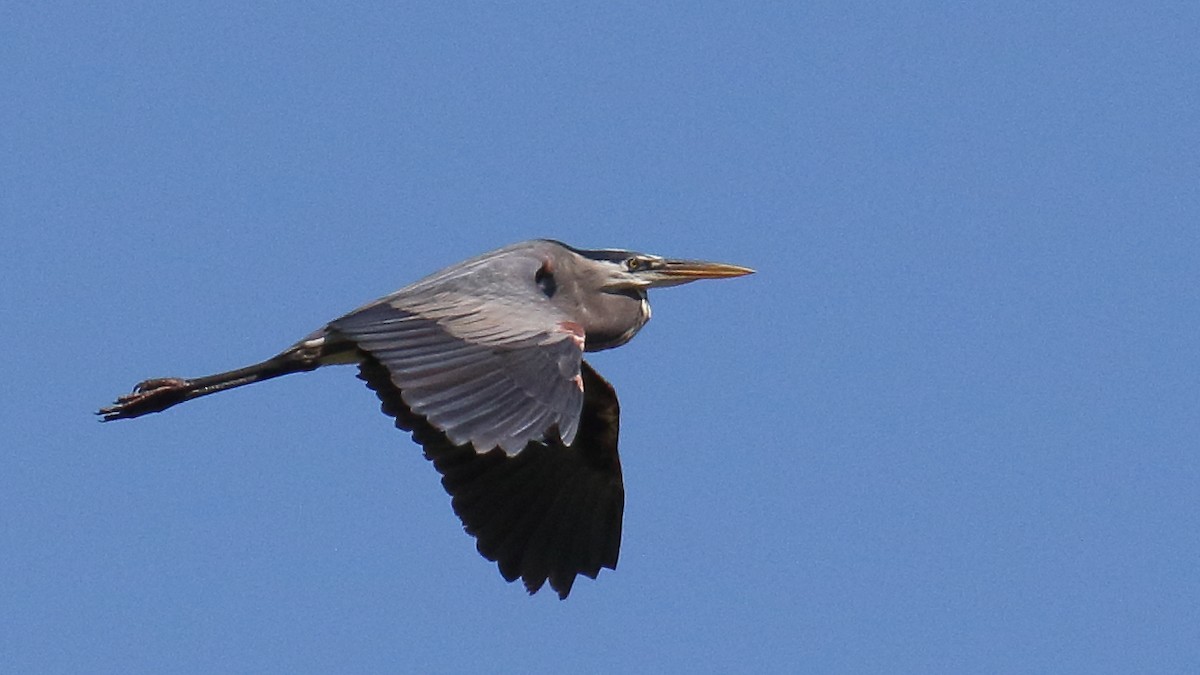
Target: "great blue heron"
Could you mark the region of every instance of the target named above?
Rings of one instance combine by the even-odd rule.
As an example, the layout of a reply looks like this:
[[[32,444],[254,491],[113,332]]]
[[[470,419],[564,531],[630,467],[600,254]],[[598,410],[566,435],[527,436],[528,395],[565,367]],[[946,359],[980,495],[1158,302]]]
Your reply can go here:
[[[358,364],[360,377],[382,400],[382,410],[418,442],[441,475],[455,511],[485,558],[496,562],[505,580],[521,578],[530,594],[548,582],[561,598],[567,597],[578,573],[595,579],[601,567],[616,569],[620,542],[624,493],[617,448],[620,409],[614,389],[582,359],[583,353],[616,347],[627,343],[650,318],[647,289],[681,284],[699,279],[735,277],[751,273],[749,268],[717,263],[672,259],[621,250],[579,250],[556,241],[537,240],[511,245],[452,266],[338,318],[268,360],[236,370],[193,379],[163,378],[146,380],[99,412],[105,422],[153,413],[197,397],[288,374],[334,364]]]

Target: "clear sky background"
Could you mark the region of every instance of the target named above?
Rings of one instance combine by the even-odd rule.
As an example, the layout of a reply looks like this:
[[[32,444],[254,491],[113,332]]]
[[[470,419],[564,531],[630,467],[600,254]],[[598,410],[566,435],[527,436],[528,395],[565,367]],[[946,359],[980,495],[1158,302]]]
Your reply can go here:
[[[1198,672],[1200,662],[1200,10],[1193,2],[832,3],[477,4],[420,8],[344,3],[31,3],[0,8],[0,303],[5,349],[0,409],[0,666],[4,672],[769,671],[852,672]],[[506,584],[462,531],[432,468],[347,367],[284,378],[134,421],[100,425],[91,413],[144,377],[205,374],[260,360],[344,312],[457,260],[531,237],[752,265],[757,276],[656,292],[655,318],[630,346],[591,358],[620,394],[627,502],[620,568],[577,583],[567,602]]]

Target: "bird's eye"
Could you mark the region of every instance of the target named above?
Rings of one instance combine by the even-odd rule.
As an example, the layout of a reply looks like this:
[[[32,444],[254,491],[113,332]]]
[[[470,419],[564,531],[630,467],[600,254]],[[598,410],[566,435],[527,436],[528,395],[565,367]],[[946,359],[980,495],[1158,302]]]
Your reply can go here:
[[[643,264],[642,258],[634,257],[630,257],[625,262],[627,269],[632,272],[637,271],[642,268]]]

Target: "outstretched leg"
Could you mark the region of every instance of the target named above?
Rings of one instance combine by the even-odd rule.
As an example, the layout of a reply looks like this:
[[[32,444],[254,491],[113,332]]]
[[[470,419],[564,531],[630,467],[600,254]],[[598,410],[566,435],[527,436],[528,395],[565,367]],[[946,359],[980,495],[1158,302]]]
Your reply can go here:
[[[182,402],[217,392],[297,372],[311,371],[324,364],[328,353],[323,339],[302,342],[266,361],[242,368],[195,379],[173,378],[158,378],[146,380],[136,385],[132,393],[120,396],[113,405],[97,411],[104,421],[132,418],[164,410]]]

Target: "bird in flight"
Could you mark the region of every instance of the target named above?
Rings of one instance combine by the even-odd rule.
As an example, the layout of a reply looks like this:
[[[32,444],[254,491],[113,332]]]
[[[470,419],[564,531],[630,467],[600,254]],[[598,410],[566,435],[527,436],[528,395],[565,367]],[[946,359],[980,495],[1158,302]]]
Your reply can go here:
[[[579,573],[595,579],[602,567],[617,567],[625,496],[618,454],[619,406],[613,387],[583,360],[584,353],[622,346],[651,318],[646,290],[706,279],[735,277],[753,273],[749,268],[719,263],[673,259],[621,250],[581,250],[550,240],[535,240],[511,245],[453,265],[332,321],[270,359],[243,368],[199,378],[158,378],[146,380],[97,413],[105,421],[132,418],[160,411],[198,397],[289,374],[337,364],[356,364],[362,381],[382,400],[381,409],[418,443],[439,472],[454,509],[484,557],[496,563],[507,582],[520,578],[531,595],[547,584],[565,600]]]

